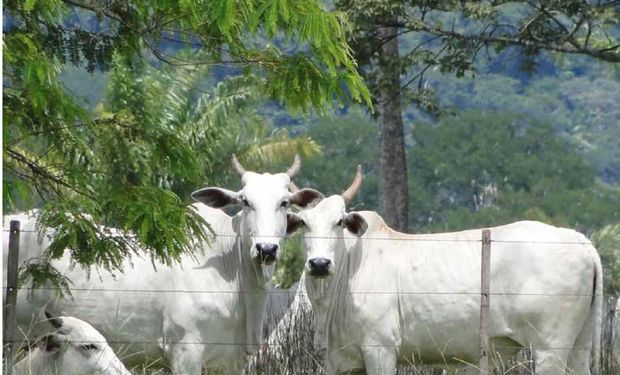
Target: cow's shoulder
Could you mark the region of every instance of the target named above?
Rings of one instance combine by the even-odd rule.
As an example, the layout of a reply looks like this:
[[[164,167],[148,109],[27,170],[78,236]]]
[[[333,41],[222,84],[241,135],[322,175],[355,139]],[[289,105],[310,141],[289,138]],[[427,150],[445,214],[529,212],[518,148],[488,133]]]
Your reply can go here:
[[[211,226],[214,231],[218,232],[224,229],[228,229],[232,224],[233,218],[221,209],[213,208],[201,203],[195,203],[191,205],[201,217]]]

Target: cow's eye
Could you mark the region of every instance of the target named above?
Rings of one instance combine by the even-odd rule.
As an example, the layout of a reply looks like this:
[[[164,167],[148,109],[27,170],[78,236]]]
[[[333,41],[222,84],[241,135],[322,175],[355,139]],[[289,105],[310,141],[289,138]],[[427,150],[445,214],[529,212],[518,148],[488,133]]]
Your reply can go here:
[[[335,224],[338,226],[342,226],[343,222],[343,220],[341,219]]]
[[[97,345],[90,343],[92,344],[86,344],[80,345],[80,348],[83,350],[87,351],[92,350],[96,350],[98,349]]]
[[[247,207],[251,207],[251,206],[248,200],[244,197],[242,197],[241,200],[244,206]]]
[[[283,200],[285,201],[282,201],[280,206],[286,208],[288,208],[290,206],[290,202],[287,200]]]

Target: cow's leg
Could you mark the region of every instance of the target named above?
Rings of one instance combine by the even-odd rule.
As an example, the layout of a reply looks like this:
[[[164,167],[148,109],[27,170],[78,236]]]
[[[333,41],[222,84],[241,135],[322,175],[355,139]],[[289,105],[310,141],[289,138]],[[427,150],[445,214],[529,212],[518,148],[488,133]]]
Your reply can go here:
[[[545,350],[537,349],[534,352],[535,371],[537,375],[552,375],[565,374],[567,370],[567,362],[571,349],[549,349]]]
[[[207,370],[207,375],[211,375],[212,374],[217,375],[221,374],[222,375],[229,375],[229,374],[233,375],[242,374],[244,361],[240,361],[237,357],[227,362],[225,366],[216,370],[211,371]],[[239,358],[247,358],[240,351]]]
[[[190,315],[176,307],[191,305],[188,301],[178,300],[178,304],[166,308],[163,313],[163,335],[164,339],[163,344],[165,355],[169,362],[173,374],[201,375],[203,363],[203,355],[205,347],[201,342],[203,341],[198,333],[199,329],[195,325]]]
[[[368,346],[363,349],[363,357],[367,375],[391,375],[396,374],[396,368],[397,356],[395,348],[390,347],[372,346]]]
[[[597,312],[594,305],[590,310],[586,321],[582,329],[573,345],[573,350],[572,350],[568,360],[568,366],[575,374],[591,375],[590,366],[591,352],[593,344],[594,327],[597,323],[596,316]],[[599,370],[596,368],[595,372]]]
[[[590,352],[592,350],[588,347],[575,347],[572,353],[569,358],[569,368],[576,374],[591,375],[590,366]]]
[[[172,373],[176,375],[200,375],[202,370],[202,356],[204,348],[204,345],[200,344],[193,344],[191,336],[188,338],[183,338],[180,343],[170,344],[168,356],[171,364]]]

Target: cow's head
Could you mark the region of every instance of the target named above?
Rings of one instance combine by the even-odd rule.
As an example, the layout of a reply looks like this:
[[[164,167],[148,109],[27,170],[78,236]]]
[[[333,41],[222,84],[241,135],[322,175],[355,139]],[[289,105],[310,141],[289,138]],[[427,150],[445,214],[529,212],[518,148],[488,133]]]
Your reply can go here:
[[[54,373],[71,375],[76,374],[123,375],[130,374],[109,346],[103,336],[89,324],[77,318],[65,316],[61,317],[53,317],[47,312],[48,320],[56,330],[38,340],[35,347],[28,356],[15,366],[18,371],[25,370],[29,373]]]
[[[340,195],[334,195],[322,200],[312,207],[302,211],[298,214],[288,213],[287,233],[291,233],[300,228],[304,228],[304,243],[308,260],[305,265],[305,271],[308,275],[316,277],[326,277],[333,273],[337,259],[339,259],[340,252],[344,252],[344,246],[343,229],[347,229],[356,236],[360,236],[364,234],[367,228],[367,224],[364,218],[356,212],[346,213],[346,204],[350,202],[360,188],[362,179],[361,167],[358,166],[357,174],[350,187]]]
[[[271,174],[267,173],[261,174],[245,170],[233,154],[233,165],[242,178],[243,188],[237,192],[215,187],[204,188],[191,194],[193,198],[213,208],[221,208],[231,205],[242,205],[242,211],[241,235],[249,236],[250,242],[250,256],[253,261],[262,265],[269,274],[273,272],[273,266],[280,256],[279,246],[280,240],[286,235],[287,219],[287,209],[292,203],[303,207],[323,196],[318,191],[310,189],[304,189],[291,193],[288,188],[292,178],[298,171],[300,167],[300,159],[297,154],[292,165],[285,173]]]

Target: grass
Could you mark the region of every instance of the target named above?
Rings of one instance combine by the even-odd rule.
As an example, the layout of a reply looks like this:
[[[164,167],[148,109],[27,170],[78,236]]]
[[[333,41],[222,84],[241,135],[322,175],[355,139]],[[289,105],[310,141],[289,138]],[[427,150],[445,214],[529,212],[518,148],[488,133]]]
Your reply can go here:
[[[267,346],[260,356],[254,357],[250,364],[246,367],[245,375],[282,374],[292,375],[303,374],[325,374],[322,356],[313,349],[313,322],[311,311],[303,311],[296,322],[291,323],[284,329],[288,334],[279,338],[277,343]],[[525,348],[512,358],[504,359],[493,355],[492,360],[495,368],[492,375],[535,375],[535,368],[531,350]],[[609,343],[603,342],[601,353],[601,364],[598,375],[620,375],[620,353],[613,350]],[[457,371],[434,369],[427,366],[405,363],[398,366],[397,375],[459,375]],[[564,374],[559,368],[558,374]]]
[[[309,309],[300,309],[300,312],[294,321],[287,321],[283,320],[280,329],[283,334],[276,338],[272,337],[270,344],[264,346],[259,354],[250,358],[244,371],[244,375],[270,375],[285,374],[289,375],[314,374],[318,375],[325,374],[324,367],[324,358],[314,347],[313,339],[314,335],[314,325],[312,313]],[[523,349],[518,355],[509,359],[493,358],[495,369],[492,375],[534,375],[535,371],[531,351]],[[602,346],[599,375],[615,375],[620,374],[620,354],[605,339]],[[445,372],[425,366],[409,363],[399,365],[397,375],[457,375],[457,373],[446,370]],[[149,364],[136,368],[131,369],[132,374],[149,375],[170,374],[166,368],[162,369],[160,365]],[[278,322],[274,320],[266,322],[265,327],[275,327]],[[119,358],[123,359],[123,349],[116,352]],[[23,351],[16,359],[21,359],[24,355]],[[3,373],[7,373],[6,362]],[[264,332],[267,338],[268,332]],[[22,336],[26,334],[22,331]],[[276,319],[272,317],[267,319]]]

